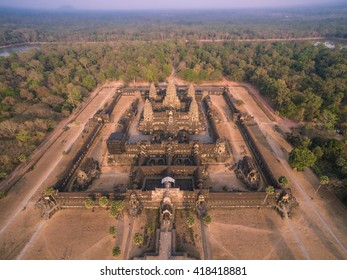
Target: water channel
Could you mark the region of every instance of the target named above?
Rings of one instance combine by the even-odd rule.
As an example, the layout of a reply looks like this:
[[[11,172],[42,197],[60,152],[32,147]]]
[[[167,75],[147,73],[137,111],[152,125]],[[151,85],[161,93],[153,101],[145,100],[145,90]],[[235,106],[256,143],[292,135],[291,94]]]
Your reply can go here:
[[[40,45],[36,44],[24,44],[22,45],[18,45],[6,47],[0,47],[0,57],[5,57],[10,56],[11,53],[18,53],[25,52],[33,48],[38,49],[40,48]]]

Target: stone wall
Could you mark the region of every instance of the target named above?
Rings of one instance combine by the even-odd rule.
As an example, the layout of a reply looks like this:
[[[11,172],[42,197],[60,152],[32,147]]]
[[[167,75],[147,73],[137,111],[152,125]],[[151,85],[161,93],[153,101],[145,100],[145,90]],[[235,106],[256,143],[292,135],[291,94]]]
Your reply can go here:
[[[277,189],[281,189],[281,187],[277,181],[274,177],[269,167],[256,144],[256,143],[244,122],[238,119],[235,122],[252,154],[259,171],[262,175],[265,180],[267,185],[272,185]],[[239,111],[232,102],[229,92],[225,92],[223,95],[231,111],[235,115],[239,115]]]
[[[127,203],[131,194],[135,193],[136,197],[140,202],[144,208],[159,209],[165,193],[167,192],[171,199],[174,209],[195,208],[199,195],[204,195],[207,208],[230,208],[261,207],[266,196],[266,192],[239,192],[219,193],[209,192],[207,190],[182,191],[177,188],[172,188],[168,189],[164,188],[157,188],[152,191],[128,190],[127,193],[121,193],[117,194],[113,193],[96,193],[78,192],[74,193],[62,192],[58,192],[54,197],[61,208],[85,208],[84,202],[89,198],[95,200],[95,207],[98,207],[98,199],[103,196],[108,197],[110,201],[115,200],[123,200]],[[275,205],[276,199],[276,195],[274,194],[267,197],[264,207],[271,207]]]

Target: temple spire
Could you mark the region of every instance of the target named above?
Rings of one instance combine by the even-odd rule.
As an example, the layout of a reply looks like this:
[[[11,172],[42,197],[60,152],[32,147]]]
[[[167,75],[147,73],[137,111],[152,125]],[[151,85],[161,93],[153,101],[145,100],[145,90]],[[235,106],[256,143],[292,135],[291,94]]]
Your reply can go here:
[[[190,83],[188,90],[187,96],[191,98],[191,99],[195,98],[195,90],[193,85],[191,84]]]
[[[166,107],[175,108],[175,109],[180,107],[180,101],[178,97],[176,92],[176,88],[174,83],[173,80],[170,80],[166,90],[166,95],[163,101],[163,105]]]
[[[144,121],[147,122],[152,122],[153,120],[153,110],[151,102],[150,103],[149,99],[146,99],[144,107]]]
[[[157,97],[157,93],[154,83],[151,83],[149,93],[149,98],[152,99],[156,99]]]
[[[197,122],[199,119],[199,111],[197,101],[195,99],[195,95],[192,99],[189,110],[189,116],[192,122]]]

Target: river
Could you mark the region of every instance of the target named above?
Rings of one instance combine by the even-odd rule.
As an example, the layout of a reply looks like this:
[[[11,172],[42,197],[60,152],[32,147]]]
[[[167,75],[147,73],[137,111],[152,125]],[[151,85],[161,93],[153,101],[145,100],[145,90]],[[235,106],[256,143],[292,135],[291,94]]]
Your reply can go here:
[[[33,44],[25,44],[21,45],[5,47],[0,47],[0,57],[6,57],[10,55],[10,54],[14,52],[15,53],[25,52],[32,48],[39,49],[40,47],[39,45]]]

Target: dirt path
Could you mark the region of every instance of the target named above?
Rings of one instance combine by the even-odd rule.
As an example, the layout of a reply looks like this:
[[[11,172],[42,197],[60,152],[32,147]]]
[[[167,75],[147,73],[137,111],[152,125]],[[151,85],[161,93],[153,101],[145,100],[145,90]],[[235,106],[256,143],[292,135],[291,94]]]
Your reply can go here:
[[[331,38],[323,37],[301,37],[297,38],[294,37],[290,38],[277,38],[257,39],[211,39],[202,39],[197,41],[205,43],[210,42],[229,42],[227,41],[238,42],[281,42],[300,41],[307,41],[326,40],[331,40]]]
[[[203,250],[203,258],[204,260],[208,260],[211,259],[209,249],[209,234],[208,229],[204,224],[202,218],[199,219],[201,234],[201,238]]]
[[[22,259],[24,255],[25,255],[32,244],[38,236],[40,234],[41,230],[45,224],[45,221],[41,220],[34,233],[30,239],[29,242],[27,242],[25,246],[21,251],[20,254],[15,258],[18,260]]]
[[[301,250],[306,259],[310,260],[311,258],[308,253],[300,238],[295,230],[292,225],[291,222],[288,217],[285,218],[287,226],[289,227],[292,234],[295,238],[295,239]]]
[[[134,223],[134,217],[129,217],[129,225],[128,230],[126,235],[124,235],[123,239],[124,241],[124,237],[126,237],[126,241],[122,243],[124,243],[123,247],[125,260],[128,260],[130,255],[130,250],[132,246],[131,244],[132,240],[133,231]]]

